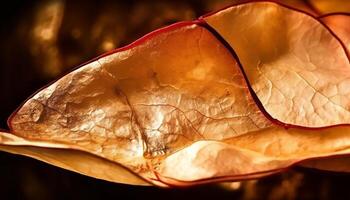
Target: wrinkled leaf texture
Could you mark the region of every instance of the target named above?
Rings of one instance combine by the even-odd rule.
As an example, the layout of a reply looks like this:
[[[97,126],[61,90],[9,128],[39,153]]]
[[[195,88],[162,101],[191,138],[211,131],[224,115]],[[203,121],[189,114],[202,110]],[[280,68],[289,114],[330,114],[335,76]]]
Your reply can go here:
[[[69,73],[33,95],[8,120],[10,131],[0,132],[0,150],[27,156],[76,172],[109,181],[136,185],[185,186],[218,181],[236,181],[261,177],[282,171],[299,162],[303,166],[336,171],[350,171],[346,155],[350,153],[350,65],[348,55],[350,42],[349,15],[338,13],[321,15],[316,3],[312,8],[300,1],[287,1],[286,5],[270,2],[251,2],[238,4],[204,16],[193,22],[181,22],[153,32],[125,47],[103,55]],[[323,13],[332,13],[331,9]]]

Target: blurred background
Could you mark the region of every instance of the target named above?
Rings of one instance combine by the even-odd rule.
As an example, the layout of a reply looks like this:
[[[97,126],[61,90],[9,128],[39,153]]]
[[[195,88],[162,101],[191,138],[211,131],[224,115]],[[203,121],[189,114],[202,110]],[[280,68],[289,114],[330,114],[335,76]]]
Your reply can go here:
[[[0,6],[0,111],[0,128],[7,129],[6,119],[24,100],[37,90],[70,70],[74,67],[112,49],[125,45],[153,30],[181,20],[191,20],[210,11],[216,10],[235,2],[231,0],[139,0],[117,1],[85,1],[81,0],[69,1],[56,0],[46,1],[26,1],[12,0]],[[112,183],[84,176],[48,165],[32,159],[0,152],[0,193],[1,199],[33,199],[37,200],[46,199],[134,199],[138,198],[147,199],[243,199],[350,199],[349,183],[350,179],[350,174],[330,173],[296,168],[285,173],[268,177],[263,179],[236,183],[227,183],[194,187],[183,189],[162,189],[151,187],[130,186]]]

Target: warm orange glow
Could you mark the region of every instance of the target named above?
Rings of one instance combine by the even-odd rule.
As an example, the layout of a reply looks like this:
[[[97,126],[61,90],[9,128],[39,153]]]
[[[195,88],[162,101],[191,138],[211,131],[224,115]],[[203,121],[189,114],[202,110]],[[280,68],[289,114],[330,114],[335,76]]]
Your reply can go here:
[[[127,46],[98,58],[69,73],[33,95],[9,119],[10,133],[0,132],[0,150],[28,156],[63,168],[94,177],[115,182],[139,185],[184,186],[222,181],[238,181],[263,177],[280,172],[300,162],[305,166],[332,169],[327,163],[327,158],[333,156],[345,156],[350,154],[350,66],[346,48],[348,44],[347,18],[341,23],[332,16],[316,18],[316,13],[298,1],[285,1],[286,6],[270,2],[258,2],[236,5],[190,22],[182,22],[154,32]],[[54,75],[62,72],[60,56],[64,53],[58,49],[58,37],[65,7],[63,2],[57,1],[41,5],[45,7],[38,15],[33,32],[32,55],[42,56],[41,64],[46,64],[47,75]],[[106,12],[90,25],[89,39],[97,40],[96,51],[108,51],[116,48],[127,31],[122,27],[115,28],[112,11],[106,7]],[[271,197],[295,199],[295,190],[302,181],[302,175],[298,175],[282,182],[282,187],[271,192]],[[227,183],[223,186],[233,191],[256,186],[256,181]],[[86,37],[83,27],[73,27],[67,33],[73,41]],[[150,24],[157,26],[165,19],[177,18],[177,12],[164,12]],[[148,12],[146,3],[137,9],[139,17]],[[74,63],[78,55],[71,54],[64,62]],[[186,12],[184,18],[193,16],[186,6],[178,6]],[[349,161],[340,158],[335,170]],[[165,5],[160,4],[154,9],[166,10]],[[131,23],[141,25],[137,19],[130,19]],[[105,31],[114,27],[114,33]],[[252,189],[245,196],[251,196]]]

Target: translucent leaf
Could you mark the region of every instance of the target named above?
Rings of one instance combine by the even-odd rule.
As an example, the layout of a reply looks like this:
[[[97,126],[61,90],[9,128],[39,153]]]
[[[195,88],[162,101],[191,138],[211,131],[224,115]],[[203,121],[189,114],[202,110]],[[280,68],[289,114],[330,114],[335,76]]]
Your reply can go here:
[[[262,115],[247,92],[247,87],[236,63],[228,50],[206,29],[194,24],[183,23],[155,32],[121,51],[108,55],[86,65],[70,73],[36,94],[23,105],[13,116],[10,120],[11,132],[21,137],[34,140],[47,141],[54,143],[68,143],[73,148],[77,148],[119,163],[148,180],[155,179],[153,171],[159,160],[172,153],[189,145],[195,141],[205,139],[220,140],[240,135],[266,126],[271,123]]]
[[[85,175],[113,182],[117,182],[138,185],[150,185],[150,184],[125,168],[115,163],[83,151],[77,150],[73,150],[69,145],[61,144],[54,144],[43,142],[28,141],[8,133],[0,132],[0,142],[1,140],[0,150],[15,154],[23,155],[34,158],[53,165]]]
[[[326,15],[319,19],[326,24],[339,38],[343,42],[349,54],[350,51],[350,26],[349,28],[350,20],[350,16],[345,14],[332,14]],[[331,171],[346,172],[350,172],[350,156],[338,156],[324,159],[313,159],[309,161],[303,161],[300,165],[304,167],[315,168],[323,170]]]
[[[261,177],[282,171],[305,160],[350,154],[350,126],[346,126],[350,119],[349,102],[350,67],[348,58],[340,40],[322,24],[310,15],[275,4],[258,2],[234,6],[192,22],[179,23],[154,32],[126,47],[104,55],[73,71],[41,90],[25,102],[9,119],[11,134],[0,133],[0,149],[9,152],[29,156],[60,167],[98,178],[115,182],[144,185],[151,184],[162,186],[184,186],[226,180],[235,181]],[[285,128],[285,124],[290,124],[292,128]]]
[[[244,4],[227,9],[203,18],[211,26],[225,39],[237,54],[249,82],[256,95],[266,112],[274,119],[285,124],[307,127],[323,127],[341,124],[348,124],[350,120],[350,64],[345,51],[339,40],[325,27],[314,18],[306,14],[283,7],[273,3],[260,2]]]
[[[320,18],[320,20],[324,22],[339,38],[344,44],[348,51],[349,53],[350,51],[350,25],[349,27],[350,21],[350,13],[348,14],[337,14],[327,15],[323,17]]]

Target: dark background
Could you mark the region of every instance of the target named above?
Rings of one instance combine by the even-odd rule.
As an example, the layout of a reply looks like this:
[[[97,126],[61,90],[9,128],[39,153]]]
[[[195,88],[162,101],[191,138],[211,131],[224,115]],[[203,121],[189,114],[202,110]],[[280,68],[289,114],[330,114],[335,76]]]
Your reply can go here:
[[[163,0],[144,1],[140,0],[118,1],[34,1],[16,1],[3,3],[0,7],[0,93],[0,128],[7,129],[6,119],[24,100],[38,89],[76,66],[93,58],[104,52],[127,44],[147,33],[155,29],[177,21],[193,19],[209,11],[215,10],[233,2],[220,0],[185,1]],[[26,157],[0,152],[0,199],[134,199],[138,198],[149,199],[268,199],[350,199],[350,174],[328,173],[312,170],[294,169],[282,174],[272,176],[256,181],[243,181],[238,189],[234,189],[229,183],[217,185],[209,185],[184,189],[162,189],[151,187],[130,186],[103,181],[73,173]]]

